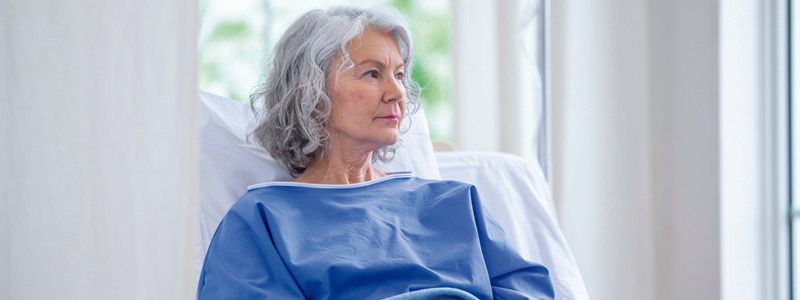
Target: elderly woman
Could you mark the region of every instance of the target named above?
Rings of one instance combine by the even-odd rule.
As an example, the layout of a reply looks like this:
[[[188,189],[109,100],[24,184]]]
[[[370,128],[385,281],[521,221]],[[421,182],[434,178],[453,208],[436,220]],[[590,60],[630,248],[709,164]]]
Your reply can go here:
[[[233,206],[218,227],[206,256],[198,288],[198,299],[418,299],[448,295],[454,299],[549,299],[554,297],[548,271],[544,266],[523,260],[505,241],[503,232],[483,209],[474,186],[458,182],[425,180],[408,173],[385,174],[372,165],[377,160],[390,160],[403,131],[418,106],[418,90],[409,75],[412,67],[412,42],[406,22],[396,11],[389,9],[366,10],[338,7],[325,11],[317,10],[306,13],[289,28],[277,45],[270,75],[262,91],[254,95],[253,101],[263,101],[266,112],[253,136],[276,159],[282,162],[297,177],[294,181],[265,183],[252,187]]]

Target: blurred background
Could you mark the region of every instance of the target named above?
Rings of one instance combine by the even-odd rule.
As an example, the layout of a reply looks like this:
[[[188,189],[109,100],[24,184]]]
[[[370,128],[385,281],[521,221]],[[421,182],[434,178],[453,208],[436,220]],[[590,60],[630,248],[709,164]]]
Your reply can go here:
[[[797,106],[797,6],[794,1],[757,0],[617,0],[595,1],[360,0],[312,1],[258,0],[193,0],[118,2],[83,0],[64,2],[8,0],[0,2],[0,133],[4,134],[0,147],[0,299],[177,299],[193,297],[197,271],[194,266],[196,223],[198,88],[243,102],[265,73],[272,48],[289,23],[308,10],[338,4],[395,6],[409,18],[416,43],[414,78],[423,88],[422,98],[432,137],[442,151],[497,151],[519,155],[541,167],[549,182],[560,225],[571,247],[591,299],[800,299],[800,256],[797,200],[800,129]]]

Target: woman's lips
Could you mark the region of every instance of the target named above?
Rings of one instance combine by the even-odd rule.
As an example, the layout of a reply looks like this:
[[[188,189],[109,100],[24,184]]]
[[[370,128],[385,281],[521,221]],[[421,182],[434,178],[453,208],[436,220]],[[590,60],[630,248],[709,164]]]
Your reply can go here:
[[[391,115],[387,116],[377,117],[378,119],[395,120],[399,120],[399,117],[395,115]]]

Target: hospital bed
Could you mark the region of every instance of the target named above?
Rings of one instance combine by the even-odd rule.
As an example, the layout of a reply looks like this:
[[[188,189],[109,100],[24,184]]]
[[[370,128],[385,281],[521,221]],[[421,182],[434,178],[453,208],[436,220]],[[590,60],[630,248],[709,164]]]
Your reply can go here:
[[[412,119],[411,127],[402,137],[402,141],[392,162],[376,164],[383,172],[404,171],[413,171],[417,177],[432,179],[457,180],[475,185],[489,211],[508,235],[511,243],[526,259],[543,264],[550,272],[557,299],[588,299],[585,287],[571,252],[559,228],[549,186],[539,166],[514,155],[482,152],[433,152],[424,113],[421,109]],[[248,105],[205,92],[200,91],[199,150],[199,235],[197,249],[197,267],[199,272],[204,255],[219,222],[230,207],[246,190],[249,185],[270,181],[291,179],[290,174],[247,136],[255,124],[255,115]]]

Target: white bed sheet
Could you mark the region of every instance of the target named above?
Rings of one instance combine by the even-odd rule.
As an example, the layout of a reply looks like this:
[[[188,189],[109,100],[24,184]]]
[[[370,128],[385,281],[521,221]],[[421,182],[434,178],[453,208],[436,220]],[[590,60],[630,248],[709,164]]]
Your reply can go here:
[[[506,154],[482,152],[438,152],[436,157],[440,173],[445,180],[455,180],[475,185],[484,205],[507,233],[513,245],[517,247],[523,257],[542,264],[549,269],[556,294],[556,299],[588,299],[584,283],[572,253],[558,225],[549,185],[538,165],[528,163],[520,157]]]

